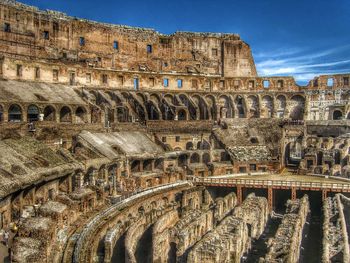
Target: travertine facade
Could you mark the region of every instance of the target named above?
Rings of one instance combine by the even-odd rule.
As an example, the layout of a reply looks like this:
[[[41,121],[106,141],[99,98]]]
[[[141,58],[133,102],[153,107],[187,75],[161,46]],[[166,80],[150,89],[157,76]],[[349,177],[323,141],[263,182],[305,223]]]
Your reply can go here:
[[[238,34],[176,32],[168,36],[149,29],[107,24],[70,17],[57,11],[45,11],[10,0],[0,0],[0,239],[0,261],[10,258],[14,262],[158,262],[239,262],[253,255],[262,262],[295,262],[308,256],[302,253],[301,242],[310,242],[301,233],[307,231],[309,208],[313,216],[321,208],[311,209],[317,202],[324,201],[323,244],[316,252],[324,262],[348,261],[349,202],[345,196],[350,191],[350,173],[349,164],[350,142],[349,74],[322,75],[314,79],[306,86],[299,86],[292,77],[272,77],[258,76],[250,47]],[[276,216],[282,218],[276,233],[269,232]],[[289,199],[286,210],[275,212]],[[342,192],[344,196],[332,197],[335,192]]]

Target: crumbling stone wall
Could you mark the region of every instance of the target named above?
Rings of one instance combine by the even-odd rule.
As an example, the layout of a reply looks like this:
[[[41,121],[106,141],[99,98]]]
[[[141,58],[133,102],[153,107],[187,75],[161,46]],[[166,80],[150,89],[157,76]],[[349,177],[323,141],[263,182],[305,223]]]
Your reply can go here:
[[[219,263],[228,262],[241,262],[242,255],[249,250],[252,238],[256,239],[260,236],[264,229],[268,218],[268,206],[266,198],[256,197],[253,193],[246,198],[242,205],[235,208],[232,213],[223,219],[214,229],[204,236],[202,240],[197,243],[190,251],[186,262],[194,263],[205,262]],[[248,231],[248,224],[251,230],[249,235]]]
[[[234,210],[233,215],[238,218],[242,218],[245,223],[250,225],[251,237],[257,239],[263,233],[266,224],[269,217],[269,212],[267,199],[263,197],[259,197],[252,193],[246,199],[243,203]]]
[[[324,217],[323,228],[323,245],[322,262],[326,263],[333,262],[349,262],[350,258],[349,249],[349,235],[348,231],[349,219],[349,199],[339,194],[338,194],[333,198],[329,197],[324,201],[323,206],[323,213]]]
[[[302,198],[294,201],[288,200],[287,205],[286,212],[283,216],[282,221],[278,228],[274,238],[269,239],[268,244],[268,252],[265,257],[265,259],[260,258],[262,262],[271,263],[283,262],[290,263],[298,262],[300,253],[300,249],[302,238],[302,234],[305,222],[307,217],[309,213],[309,203],[308,198],[309,197],[305,196]]]

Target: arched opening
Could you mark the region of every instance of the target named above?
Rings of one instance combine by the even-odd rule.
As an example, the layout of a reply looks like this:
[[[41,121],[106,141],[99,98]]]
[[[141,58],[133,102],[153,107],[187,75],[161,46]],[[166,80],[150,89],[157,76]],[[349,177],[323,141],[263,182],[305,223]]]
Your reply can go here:
[[[242,97],[238,96],[236,100],[236,105],[239,119],[240,118],[245,118],[246,116],[245,110],[245,106],[244,99]]]
[[[75,114],[76,116],[76,123],[85,123],[87,122],[86,117],[86,110],[82,107],[78,107],[76,110]]]
[[[333,120],[341,120],[343,116],[342,112],[339,110],[335,110],[333,113]]]
[[[183,109],[182,109],[178,111],[178,120],[187,120],[187,112]]]
[[[250,140],[251,143],[253,144],[257,144],[258,143],[258,139],[256,137],[252,137]]]
[[[205,140],[201,141],[200,140],[197,144],[197,149],[204,150],[210,150],[210,144]]]
[[[126,108],[122,107],[118,107],[117,110],[117,121],[120,122],[127,122],[128,120],[128,112]]]
[[[191,120],[195,120],[196,118],[196,105],[186,96],[188,95],[180,94],[179,97],[181,101],[187,108],[189,112],[189,119]]]
[[[181,167],[187,165],[188,157],[187,155],[183,154],[179,156],[178,161],[178,166]]]
[[[145,160],[143,163],[143,170],[146,171],[152,171],[152,165],[153,161],[151,160]]]
[[[164,160],[162,159],[157,159],[155,162],[155,169],[162,170],[163,170],[164,164]]]
[[[220,161],[225,162],[232,160],[231,159],[229,154],[225,151],[223,152],[221,152],[220,158],[221,156]]]
[[[147,107],[148,119],[151,120],[158,120],[160,119],[160,115],[157,108],[151,103],[149,102],[147,103]]]
[[[287,144],[285,148],[285,165],[288,167],[298,167],[300,163],[301,159],[301,142],[299,141],[295,141]],[[307,166],[311,166],[310,161],[307,165]]]
[[[70,108],[66,106],[65,106],[61,108],[60,113],[60,122],[64,122],[69,123],[67,122],[72,122],[72,114]]]
[[[202,157],[202,159],[203,163],[208,164],[211,160],[209,153],[204,153]]]
[[[56,119],[55,109],[51,106],[46,106],[44,109],[44,121],[55,121]]]
[[[20,106],[16,104],[14,104],[9,107],[8,116],[8,121],[11,122],[21,122],[22,120],[22,110]]]
[[[193,143],[191,142],[187,142],[186,145],[186,150],[193,150]]]
[[[35,105],[30,105],[28,108],[27,114],[27,118],[28,122],[38,121],[39,119],[39,108]]]
[[[293,96],[291,100],[291,105],[290,118],[293,120],[303,120],[304,118],[304,112],[305,98],[299,95],[295,95],[297,96]]]
[[[193,153],[190,159],[190,163],[199,163],[200,161],[200,157],[198,153]]]
[[[134,160],[131,164],[131,172],[140,172],[140,161],[138,160]]]

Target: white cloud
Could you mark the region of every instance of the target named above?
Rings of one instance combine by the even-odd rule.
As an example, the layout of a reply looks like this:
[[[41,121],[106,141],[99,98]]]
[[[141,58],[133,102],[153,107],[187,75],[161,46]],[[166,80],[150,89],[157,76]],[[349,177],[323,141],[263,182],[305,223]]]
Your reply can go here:
[[[290,50],[287,49],[286,52],[278,51],[270,57],[268,57],[269,53],[260,53],[260,58],[258,55],[256,66],[260,75],[267,76],[275,76],[279,75],[284,76],[293,76],[298,81],[305,82],[311,80],[317,75],[348,72],[350,71],[350,59],[346,59],[342,58],[342,60],[337,59],[345,51],[350,49],[350,45],[340,47],[332,48],[325,50],[308,54],[300,54],[305,52],[300,49]],[[290,55],[300,53],[299,56],[290,57]],[[266,55],[266,61],[264,58]]]

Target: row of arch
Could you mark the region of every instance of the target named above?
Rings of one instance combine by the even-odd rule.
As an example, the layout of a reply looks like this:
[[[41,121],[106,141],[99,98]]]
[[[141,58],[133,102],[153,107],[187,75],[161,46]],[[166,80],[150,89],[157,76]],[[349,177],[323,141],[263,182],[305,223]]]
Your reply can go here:
[[[223,118],[269,118],[273,117],[297,119],[304,119],[304,113],[305,97],[301,95],[296,95],[290,96],[287,100],[287,96],[280,94],[275,96],[269,95],[237,95],[223,94],[216,96],[209,94],[205,95],[197,94],[188,94],[184,93],[178,94],[147,93],[135,92],[114,92],[90,91],[91,98],[99,106],[103,108],[115,108],[120,105],[128,108],[130,112],[136,113],[139,120],[212,120]]]
[[[74,122],[79,123],[88,123],[88,116],[87,111],[84,106],[79,106],[73,111],[72,107],[66,106],[62,106],[57,113],[55,106],[49,105],[45,106],[42,110],[37,105],[33,104],[30,105],[25,109],[18,104],[11,104],[5,111],[4,107],[0,104],[0,122],[8,121],[9,122],[20,122],[25,121],[32,122],[41,120],[44,121],[50,121],[54,122],[58,121],[62,123],[70,123]],[[73,120],[73,115],[76,118]]]

